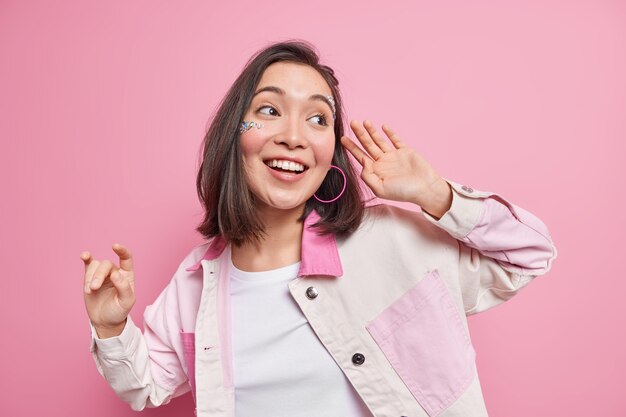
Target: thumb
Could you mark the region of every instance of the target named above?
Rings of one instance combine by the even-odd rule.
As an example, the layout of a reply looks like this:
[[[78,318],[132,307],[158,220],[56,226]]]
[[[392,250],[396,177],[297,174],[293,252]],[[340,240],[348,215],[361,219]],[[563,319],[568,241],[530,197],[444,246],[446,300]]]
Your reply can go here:
[[[117,269],[111,273],[110,277],[112,282],[118,293],[119,302],[121,306],[130,310],[134,302],[134,291],[132,287],[129,279],[123,277],[119,269]]]
[[[378,196],[381,189],[382,184],[382,180],[374,172],[373,166],[373,162],[368,156],[363,156],[361,162],[363,168],[361,173],[361,177],[366,184],[371,188],[374,193]]]
[[[114,243],[111,248],[115,251],[119,258],[120,269],[121,268],[127,271],[132,271],[133,267],[133,260],[132,255],[129,249],[123,246],[118,243]]]

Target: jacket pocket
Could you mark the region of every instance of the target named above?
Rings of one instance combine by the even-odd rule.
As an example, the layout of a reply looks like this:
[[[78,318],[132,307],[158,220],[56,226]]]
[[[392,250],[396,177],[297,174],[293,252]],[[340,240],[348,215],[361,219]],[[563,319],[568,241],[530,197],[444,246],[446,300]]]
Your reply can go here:
[[[193,397],[195,403],[196,399],[195,384],[195,333],[191,332],[180,332],[183,346],[183,352],[184,358],[187,368],[188,373],[188,377],[190,384]]]
[[[460,318],[460,313],[437,270],[431,270],[417,284],[367,324],[366,328],[414,397],[431,417],[435,417],[457,400],[473,381],[475,370],[475,352],[470,340],[469,335]]]

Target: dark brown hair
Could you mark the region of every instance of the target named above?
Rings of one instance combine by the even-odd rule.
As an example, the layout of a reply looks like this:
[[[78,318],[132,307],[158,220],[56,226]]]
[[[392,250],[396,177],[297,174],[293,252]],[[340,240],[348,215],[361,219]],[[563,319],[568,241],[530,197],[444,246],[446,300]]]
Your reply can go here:
[[[270,45],[252,56],[219,105],[202,143],[202,160],[198,171],[196,185],[199,198],[205,210],[204,219],[196,229],[207,239],[219,235],[237,245],[262,239],[264,232],[264,226],[257,213],[254,195],[247,186],[240,145],[239,127],[252,99],[256,88],[266,68],[275,62],[290,62],[309,65],[320,73],[330,88],[335,101],[336,117],[334,122],[335,144],[332,164],[344,170],[347,180],[345,193],[335,202],[327,204],[321,203],[312,197],[306,203],[301,221],[315,208],[321,219],[314,225],[320,234],[335,233],[340,235],[352,232],[358,227],[363,217],[364,207],[357,176],[340,141],[344,133],[342,100],[338,87],[338,81],[330,67],[320,64],[318,54],[312,45],[303,40],[289,40]],[[335,169],[331,169],[316,192],[319,198],[329,200],[338,195],[343,185],[343,178]]]

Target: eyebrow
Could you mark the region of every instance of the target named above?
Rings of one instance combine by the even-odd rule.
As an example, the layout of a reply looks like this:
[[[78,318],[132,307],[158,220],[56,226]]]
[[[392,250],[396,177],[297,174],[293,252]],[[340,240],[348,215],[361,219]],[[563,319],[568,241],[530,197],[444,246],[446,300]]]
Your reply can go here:
[[[267,86],[260,89],[254,93],[253,98],[258,94],[266,91],[275,93],[283,96],[287,93],[282,89],[278,87],[274,86]],[[333,107],[327,97],[321,94],[314,94],[309,97],[309,100],[317,101],[321,101],[327,104],[331,111],[331,114],[333,114]]]

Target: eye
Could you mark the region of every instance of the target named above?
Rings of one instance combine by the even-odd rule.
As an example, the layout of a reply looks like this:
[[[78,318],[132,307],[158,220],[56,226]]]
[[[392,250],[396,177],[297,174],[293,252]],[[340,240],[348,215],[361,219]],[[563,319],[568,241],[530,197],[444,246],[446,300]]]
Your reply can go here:
[[[260,113],[268,115],[277,116],[278,114],[277,110],[273,107],[268,105],[266,105],[259,107],[257,110],[258,113]],[[269,112],[265,112],[261,111],[263,109],[270,109],[270,111]],[[272,112],[273,110],[273,114]]]
[[[321,121],[320,122],[319,124],[323,126],[327,126],[328,124],[326,118],[326,116],[320,113],[321,114],[317,114],[310,119],[314,119],[316,118]]]

